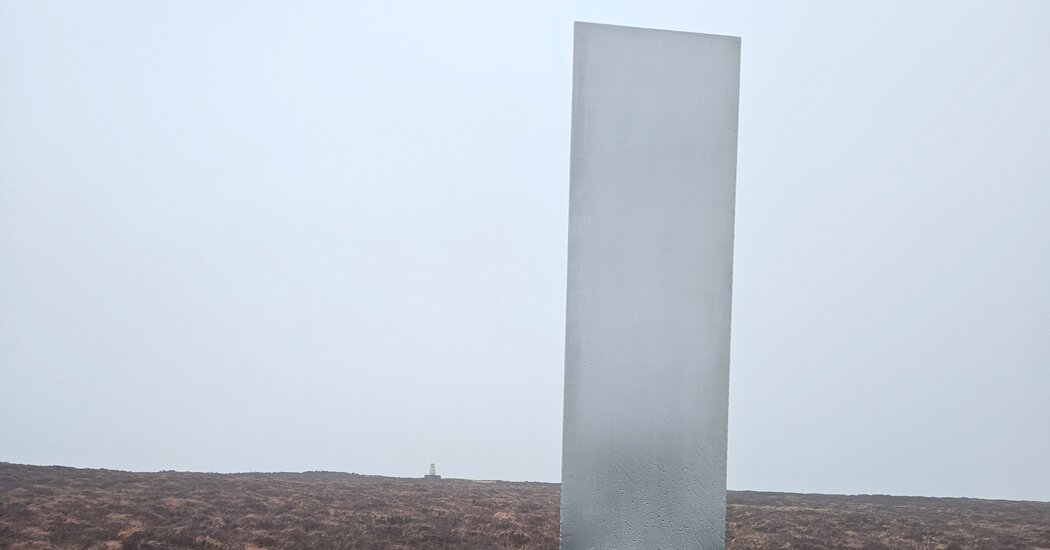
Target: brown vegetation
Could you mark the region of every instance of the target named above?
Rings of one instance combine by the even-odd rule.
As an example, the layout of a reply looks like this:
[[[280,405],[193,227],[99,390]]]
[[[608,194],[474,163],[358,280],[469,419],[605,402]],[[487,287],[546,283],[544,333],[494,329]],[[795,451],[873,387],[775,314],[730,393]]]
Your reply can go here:
[[[138,548],[225,548],[492,549],[496,548],[557,549],[558,536],[558,484],[405,479],[326,472],[263,474],[140,473],[0,464],[0,549],[47,548],[133,549]],[[729,548],[1050,548],[1050,503],[870,496],[855,497],[744,492],[729,492],[727,540]]]
[[[1050,503],[952,498],[907,497],[876,495],[852,496],[731,491],[728,496],[727,525],[728,548],[795,548],[818,549],[857,548],[872,549],[1050,549]]]

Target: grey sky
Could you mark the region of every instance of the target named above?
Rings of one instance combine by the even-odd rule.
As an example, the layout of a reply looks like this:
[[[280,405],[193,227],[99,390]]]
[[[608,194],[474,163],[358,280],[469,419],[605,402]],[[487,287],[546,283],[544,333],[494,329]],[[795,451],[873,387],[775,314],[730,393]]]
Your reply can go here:
[[[572,20],[581,20],[743,36],[728,484],[731,489],[947,495],[1050,500],[1050,92],[1050,2],[521,2],[120,2],[94,3],[0,1],[0,461],[144,470],[337,470],[419,476],[431,460],[448,476],[557,481],[560,465]]]

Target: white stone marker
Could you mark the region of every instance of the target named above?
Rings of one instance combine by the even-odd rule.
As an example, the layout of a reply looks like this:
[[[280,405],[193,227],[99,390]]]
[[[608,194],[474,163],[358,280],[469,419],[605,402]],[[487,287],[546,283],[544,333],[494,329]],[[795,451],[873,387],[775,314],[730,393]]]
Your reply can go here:
[[[740,39],[734,37],[576,23],[574,53],[561,535],[562,550],[620,549],[667,550],[724,548],[728,389],[740,50]]]

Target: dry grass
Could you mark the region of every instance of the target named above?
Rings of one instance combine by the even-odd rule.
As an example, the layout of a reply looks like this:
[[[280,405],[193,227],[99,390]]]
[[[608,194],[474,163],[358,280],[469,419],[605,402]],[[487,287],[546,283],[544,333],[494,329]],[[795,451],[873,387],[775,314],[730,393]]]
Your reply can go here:
[[[727,513],[727,540],[729,548],[795,548],[818,549],[860,548],[869,549],[928,549],[950,550],[967,548],[988,549],[1050,549],[1050,503],[949,498],[903,497],[875,495],[856,496],[743,492],[730,492]]]
[[[0,549],[53,548],[129,549],[144,548],[233,548],[240,549],[313,548],[399,549],[557,549],[558,536],[558,484],[404,479],[336,473],[264,474],[138,473],[0,464]],[[742,492],[729,493],[727,541],[730,548],[1050,548],[1050,503],[868,496],[858,497]]]

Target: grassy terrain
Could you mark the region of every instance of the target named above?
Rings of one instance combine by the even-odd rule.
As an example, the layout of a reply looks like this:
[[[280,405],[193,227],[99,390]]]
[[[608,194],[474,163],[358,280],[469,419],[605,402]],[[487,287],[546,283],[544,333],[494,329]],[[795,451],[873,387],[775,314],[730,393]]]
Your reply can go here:
[[[0,549],[49,548],[133,549],[138,548],[223,548],[496,549],[556,549],[558,544],[558,484],[405,479],[326,472],[262,474],[142,473],[0,464]],[[728,548],[1050,548],[1050,503],[874,496],[841,496],[746,492],[730,492],[727,528]]]

